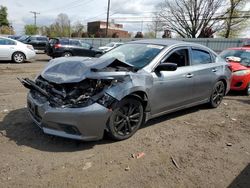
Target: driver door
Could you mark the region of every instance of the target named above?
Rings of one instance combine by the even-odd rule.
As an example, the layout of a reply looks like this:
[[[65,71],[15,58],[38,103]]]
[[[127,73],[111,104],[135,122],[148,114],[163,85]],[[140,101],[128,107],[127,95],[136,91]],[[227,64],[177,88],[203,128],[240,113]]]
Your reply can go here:
[[[171,51],[160,63],[177,63],[177,70],[171,71],[152,72],[153,80],[153,86],[150,92],[151,102],[152,100],[151,111],[152,115],[155,116],[160,115],[165,112],[177,109],[193,102],[192,98],[192,94],[194,85],[194,81],[192,72],[192,68],[190,66],[190,52],[189,48],[178,48]]]

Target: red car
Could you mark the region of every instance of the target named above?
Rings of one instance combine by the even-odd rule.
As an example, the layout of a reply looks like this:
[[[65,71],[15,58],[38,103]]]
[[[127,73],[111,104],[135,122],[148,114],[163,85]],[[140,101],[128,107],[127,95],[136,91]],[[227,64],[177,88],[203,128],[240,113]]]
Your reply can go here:
[[[231,48],[227,49],[222,52],[221,51],[220,57],[221,57],[227,61],[232,66],[230,66],[233,73],[232,76],[231,86],[231,90],[244,91],[248,95],[250,95],[250,46],[245,46],[247,47],[243,47]]]

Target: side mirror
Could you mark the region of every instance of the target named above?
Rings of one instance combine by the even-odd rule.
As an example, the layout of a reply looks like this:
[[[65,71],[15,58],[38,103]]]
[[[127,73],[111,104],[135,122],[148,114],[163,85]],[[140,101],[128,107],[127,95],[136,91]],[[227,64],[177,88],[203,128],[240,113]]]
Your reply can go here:
[[[165,71],[175,71],[177,68],[177,64],[173,63],[163,63],[159,65],[158,65],[155,70],[156,72]]]

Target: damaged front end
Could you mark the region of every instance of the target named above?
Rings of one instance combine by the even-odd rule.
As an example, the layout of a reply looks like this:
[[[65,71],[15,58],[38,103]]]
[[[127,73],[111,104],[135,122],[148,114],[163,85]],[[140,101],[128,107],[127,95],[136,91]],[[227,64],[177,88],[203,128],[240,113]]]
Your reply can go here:
[[[34,99],[39,100],[42,104],[48,101],[51,107],[74,108],[79,108],[88,106],[96,102],[106,107],[106,108],[110,108],[118,102],[116,99],[104,92],[117,82],[117,80],[107,79],[86,79],[80,82],[76,83],[68,83],[58,84],[52,83],[39,76],[35,82],[27,78],[22,79],[18,78],[21,83],[27,88],[30,89],[30,93]]]

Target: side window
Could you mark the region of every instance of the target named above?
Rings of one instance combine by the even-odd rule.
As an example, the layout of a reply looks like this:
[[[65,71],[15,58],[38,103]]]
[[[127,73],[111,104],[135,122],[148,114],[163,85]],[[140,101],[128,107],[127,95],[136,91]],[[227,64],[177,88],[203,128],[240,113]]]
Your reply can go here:
[[[13,40],[4,39],[0,38],[0,45],[16,45],[16,42],[12,41]]]
[[[81,46],[86,49],[90,49],[90,45],[87,43],[81,42]]]
[[[29,42],[38,40],[35,38],[37,37],[30,37],[28,40]]]
[[[178,67],[186,66],[189,65],[189,62],[188,49],[178,49],[180,50],[176,50],[170,54],[164,62],[167,63],[173,63],[177,64]]]
[[[193,49],[192,52],[192,65],[196,65],[205,64],[212,63],[212,60],[210,54],[207,52],[206,51]]]
[[[69,44],[73,46],[81,46],[79,41],[77,40],[70,40]]]

